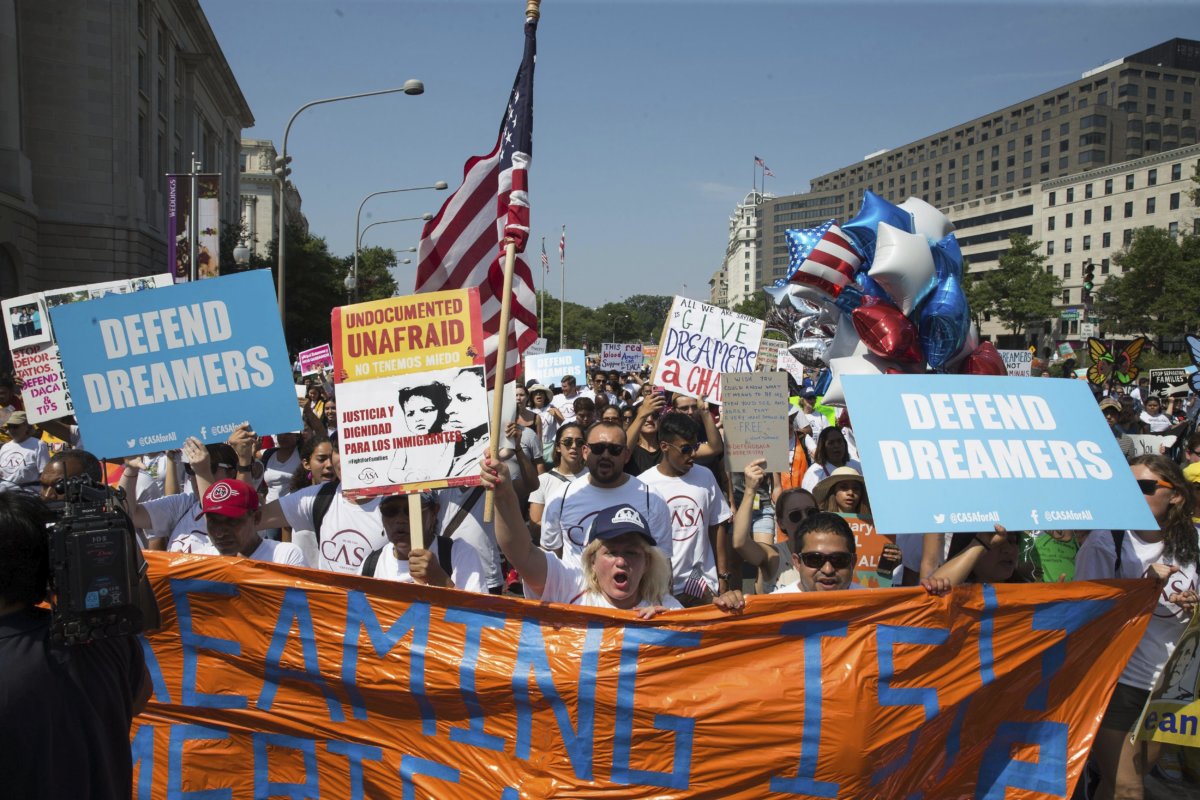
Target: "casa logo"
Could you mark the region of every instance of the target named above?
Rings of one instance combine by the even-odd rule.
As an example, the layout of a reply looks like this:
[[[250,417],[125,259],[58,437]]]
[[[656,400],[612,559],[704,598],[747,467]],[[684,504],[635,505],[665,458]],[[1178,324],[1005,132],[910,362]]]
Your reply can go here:
[[[338,531],[328,538],[321,541],[320,548],[322,556],[333,565],[335,570],[343,572],[355,571],[372,549],[369,539],[362,533],[353,529],[344,529]]]
[[[704,526],[704,512],[692,497],[685,495],[677,495],[667,500],[672,522],[672,535],[673,541],[680,542],[691,540]]]
[[[611,520],[611,524],[632,524],[642,526],[640,515],[636,510],[629,506],[624,506],[618,510]]]
[[[209,496],[213,502],[224,502],[239,493],[228,484],[220,481],[211,488]]]

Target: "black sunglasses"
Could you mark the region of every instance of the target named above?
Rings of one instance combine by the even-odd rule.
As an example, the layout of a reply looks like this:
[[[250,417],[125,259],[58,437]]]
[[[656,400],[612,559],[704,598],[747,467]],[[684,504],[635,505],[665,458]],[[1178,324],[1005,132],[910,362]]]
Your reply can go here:
[[[625,445],[614,443],[586,443],[589,450],[597,455],[602,455],[606,454],[616,457],[622,455],[625,450]]]
[[[818,512],[818,510],[815,506],[801,509],[794,509],[788,512],[787,517],[788,521],[795,523],[804,520]]]
[[[1175,488],[1170,484],[1161,480],[1155,480],[1145,479],[1136,481],[1140,489],[1145,496],[1151,496],[1155,494],[1159,488]]]
[[[586,443],[584,437],[564,437],[560,440],[560,444],[565,447],[575,447],[584,445]]]
[[[813,551],[800,553],[800,559],[804,566],[813,569],[822,569],[827,562],[836,570],[848,569],[853,563],[853,554],[844,551],[829,553],[824,553]]]
[[[668,442],[664,442],[668,447],[672,447],[678,450],[680,454],[686,456],[691,455],[696,452],[697,446],[692,444],[678,445]]]

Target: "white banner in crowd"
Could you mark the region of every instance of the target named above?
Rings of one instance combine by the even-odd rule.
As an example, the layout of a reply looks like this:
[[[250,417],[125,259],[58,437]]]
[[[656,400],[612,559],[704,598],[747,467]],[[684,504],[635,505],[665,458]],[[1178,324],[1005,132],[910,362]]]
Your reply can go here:
[[[721,375],[724,398],[721,420],[727,443],[727,451],[732,471],[739,472],[756,459],[766,459],[765,470],[769,472],[786,472],[790,467],[788,455],[788,386],[785,374],[777,371],[746,373],[728,373]]]
[[[623,372],[635,372],[640,370],[643,362],[642,345],[638,343],[603,343],[601,350],[600,370],[617,370]]]
[[[673,392],[718,404],[722,402],[721,373],[754,371],[764,328],[764,322],[749,316],[682,297],[675,296],[663,337],[652,382]]]
[[[588,382],[586,372],[586,358],[583,350],[564,350],[556,352],[533,356],[526,355],[524,359],[524,373],[527,381],[531,379],[548,387],[560,385],[562,377],[569,375],[575,378],[577,385],[586,386]]]
[[[524,351],[523,355],[527,357],[531,356],[544,354],[546,352],[548,343],[546,337],[539,337]]]
[[[1003,359],[1007,370],[1007,374],[1011,376],[1031,377],[1033,355],[1028,349],[1017,349],[1015,350],[997,350]]]
[[[787,343],[782,340],[763,337],[760,343],[757,364],[758,370],[771,371],[784,368],[780,365],[780,354],[785,350]]]

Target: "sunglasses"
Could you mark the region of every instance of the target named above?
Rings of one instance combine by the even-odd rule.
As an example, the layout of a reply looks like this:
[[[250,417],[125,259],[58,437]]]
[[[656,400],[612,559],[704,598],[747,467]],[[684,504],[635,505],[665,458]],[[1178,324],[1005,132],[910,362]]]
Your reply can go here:
[[[697,451],[697,446],[689,444],[683,445],[678,445],[668,442],[664,442],[668,447],[672,447],[678,450],[680,454],[686,456],[691,455]]]
[[[818,512],[817,507],[808,507],[810,508],[795,509],[787,513],[787,517],[788,521],[795,523],[799,522],[809,517]]]
[[[1170,489],[1175,488],[1170,484],[1160,479],[1156,480],[1145,479],[1136,481],[1140,489],[1145,496],[1151,496],[1155,494],[1159,488],[1166,488]]]
[[[560,441],[560,445],[566,447],[577,447],[586,444],[584,437],[563,437]]]
[[[591,452],[599,456],[607,454],[612,456],[617,457],[623,454],[625,450],[625,445],[614,443],[587,443],[586,445]]]
[[[853,557],[851,553],[844,551],[829,553],[811,551],[800,553],[800,560],[805,567],[812,569],[822,569],[826,563],[831,564],[835,570],[849,569],[853,562]]]

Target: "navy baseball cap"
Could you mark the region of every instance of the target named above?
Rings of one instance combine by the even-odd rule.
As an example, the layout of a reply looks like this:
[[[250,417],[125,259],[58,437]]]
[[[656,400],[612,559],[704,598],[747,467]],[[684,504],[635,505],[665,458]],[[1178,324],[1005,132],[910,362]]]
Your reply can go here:
[[[638,533],[653,547],[657,544],[650,533],[648,524],[644,516],[632,506],[623,504],[609,507],[598,512],[594,518],[588,536],[588,542],[596,540],[609,540],[628,533]]]

